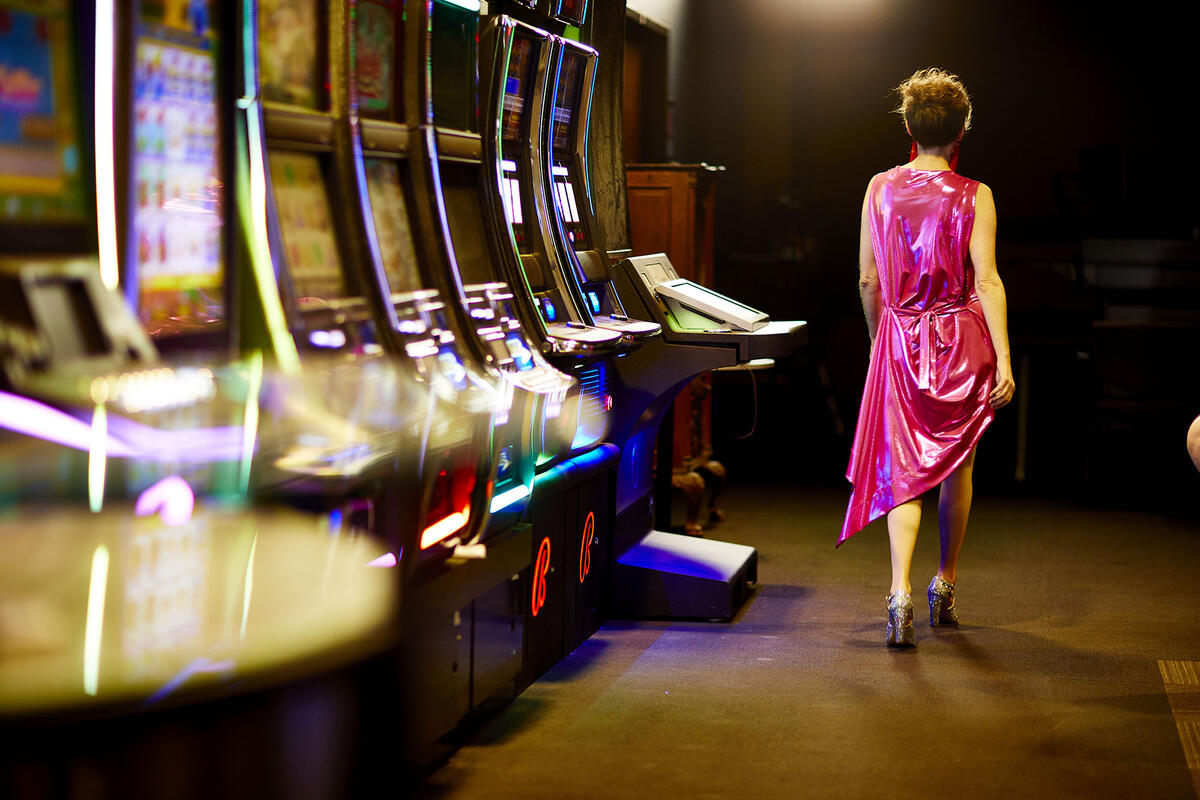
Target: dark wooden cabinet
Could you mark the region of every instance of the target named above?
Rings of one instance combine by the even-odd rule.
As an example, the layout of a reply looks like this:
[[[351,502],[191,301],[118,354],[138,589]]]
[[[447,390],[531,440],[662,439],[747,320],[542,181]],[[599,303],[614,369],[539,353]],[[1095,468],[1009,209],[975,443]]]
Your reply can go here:
[[[635,254],[666,253],[679,276],[709,287],[713,286],[714,234],[714,206],[717,177],[723,168],[702,164],[628,164],[626,170],[631,246]],[[670,424],[670,439],[660,436],[659,469],[672,469],[671,485],[687,497],[686,530],[698,534],[706,519],[719,514],[715,505],[716,491],[724,477],[724,469],[713,457],[712,430],[712,383],[711,372],[699,376],[681,391],[664,425]]]

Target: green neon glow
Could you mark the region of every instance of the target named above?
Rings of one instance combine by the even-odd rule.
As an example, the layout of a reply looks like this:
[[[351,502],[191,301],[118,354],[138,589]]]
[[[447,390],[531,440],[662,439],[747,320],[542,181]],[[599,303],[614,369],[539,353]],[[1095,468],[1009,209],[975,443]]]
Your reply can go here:
[[[240,629],[240,639],[244,640],[245,638],[253,589],[253,579],[258,533],[257,529],[253,538],[245,572],[243,594],[243,608]]]
[[[236,149],[237,167],[236,191],[240,221],[247,236],[250,266],[261,303],[261,308],[273,355],[281,371],[287,374],[299,374],[300,362],[295,343],[290,334],[283,311],[267,234],[267,197],[266,172],[263,157],[263,141],[257,92],[257,79],[253,47],[243,50],[244,95],[237,104],[242,113],[238,121],[239,145]],[[256,42],[257,38],[253,24],[254,16],[253,0],[246,0],[243,9],[243,41]]]
[[[104,612],[109,562],[109,554],[105,545],[99,545],[94,552],[92,561],[85,629],[83,673],[84,692],[90,696],[97,695]]]
[[[97,403],[94,409],[91,432],[88,467],[88,487],[90,511],[97,513],[102,509],[105,489],[107,453],[107,428],[106,409],[103,403]]]

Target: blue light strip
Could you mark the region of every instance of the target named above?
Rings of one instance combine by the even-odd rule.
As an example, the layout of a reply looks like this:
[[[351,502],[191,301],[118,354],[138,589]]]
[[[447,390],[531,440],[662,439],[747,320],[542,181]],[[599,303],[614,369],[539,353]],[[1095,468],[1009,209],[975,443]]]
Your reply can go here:
[[[494,514],[511,506],[529,496],[532,491],[529,486],[523,484],[494,496],[490,506],[490,512]]]

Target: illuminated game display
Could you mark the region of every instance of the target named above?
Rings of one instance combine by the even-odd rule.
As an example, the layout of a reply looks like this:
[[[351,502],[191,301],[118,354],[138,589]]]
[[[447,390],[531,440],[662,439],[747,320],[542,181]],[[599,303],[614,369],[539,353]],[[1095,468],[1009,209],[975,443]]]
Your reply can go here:
[[[390,159],[367,158],[364,163],[375,229],[389,286],[392,292],[412,292],[422,288],[408,220],[408,210],[401,187],[398,162]]]
[[[556,92],[553,113],[553,150],[566,151],[572,147],[574,109],[578,107],[585,63],[583,55],[568,53],[563,56],[562,67]],[[552,170],[552,182],[554,201],[558,206],[566,236],[575,251],[589,248],[579,211],[576,191],[569,169],[556,157]]]
[[[178,333],[219,322],[224,318],[222,236],[224,187],[221,181],[215,61],[216,40],[207,4],[174,0],[166,4],[143,4],[138,27],[134,72],[133,193],[133,245],[137,266],[139,315],[150,334]]]
[[[345,283],[335,240],[330,206],[319,160],[316,155],[285,151],[271,151],[269,160],[275,193],[275,201],[287,255],[287,262],[295,297],[326,299],[339,298],[345,296]]]
[[[582,25],[586,18],[587,4],[587,0],[554,0],[556,8],[555,15],[560,19],[576,25]]]
[[[322,100],[319,54],[322,40],[321,33],[322,29],[318,24],[317,5],[309,0],[260,0],[259,5],[259,49],[262,91],[265,100],[309,108],[319,108]]]
[[[77,101],[70,76],[75,67],[71,44],[68,4],[65,0],[35,2],[0,2],[0,222],[75,222],[84,220],[86,193],[81,172]]]
[[[394,104],[395,68],[400,61],[400,54],[396,52],[395,3],[387,0],[363,0],[358,4],[356,36],[357,43],[356,68],[359,113],[366,117],[390,118]]]
[[[581,71],[584,62],[582,58],[570,54],[564,56],[554,103],[552,126],[552,145],[555,150],[564,150],[570,147],[570,136],[572,128],[573,111],[576,105],[579,90]]]
[[[525,86],[532,77],[531,72],[534,66],[532,59],[533,43],[529,38],[517,37],[513,41],[506,79],[501,124],[503,139],[507,141],[517,141],[520,135],[525,106]]]
[[[515,37],[512,44],[512,51],[507,69],[501,124],[502,141],[512,143],[521,142],[525,112],[526,95],[535,64],[532,56],[534,48],[533,41],[523,37]],[[502,161],[501,197],[506,217],[521,254],[531,252],[531,245],[525,224],[521,193],[521,182],[516,163],[512,160],[506,159]]]

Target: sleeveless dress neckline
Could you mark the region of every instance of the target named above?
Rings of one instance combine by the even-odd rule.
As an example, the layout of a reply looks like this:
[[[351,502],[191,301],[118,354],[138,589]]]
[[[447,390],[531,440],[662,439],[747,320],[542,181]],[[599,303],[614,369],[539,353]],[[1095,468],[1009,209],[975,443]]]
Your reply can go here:
[[[879,277],[882,307],[846,476],[853,486],[838,546],[871,521],[943,482],[969,455],[995,415],[987,400],[994,383],[995,355],[974,285],[974,270],[968,255],[978,183],[949,170],[915,170],[898,166],[873,178],[868,215],[873,251]],[[904,173],[922,173],[923,181],[910,181]]]

